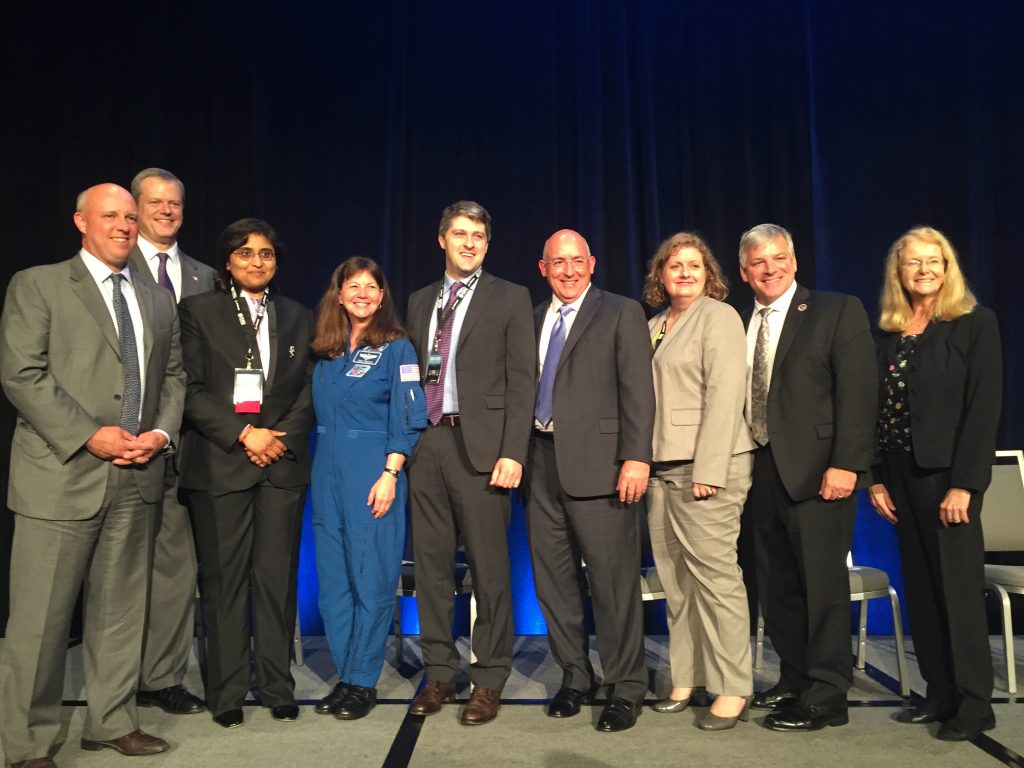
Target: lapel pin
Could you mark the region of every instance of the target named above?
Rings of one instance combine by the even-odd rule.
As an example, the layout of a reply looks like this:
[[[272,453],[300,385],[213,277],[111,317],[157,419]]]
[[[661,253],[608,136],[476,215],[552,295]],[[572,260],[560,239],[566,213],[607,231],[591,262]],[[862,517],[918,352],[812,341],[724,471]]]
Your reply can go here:
[[[808,307],[809,306],[805,303],[801,303],[801,304],[797,306],[797,311],[802,312],[806,311]]]
[[[198,276],[194,274],[192,276],[193,281],[198,281]]]
[[[294,358],[295,356],[295,351],[296,351],[294,346],[289,346],[288,353],[289,353],[289,357]]]

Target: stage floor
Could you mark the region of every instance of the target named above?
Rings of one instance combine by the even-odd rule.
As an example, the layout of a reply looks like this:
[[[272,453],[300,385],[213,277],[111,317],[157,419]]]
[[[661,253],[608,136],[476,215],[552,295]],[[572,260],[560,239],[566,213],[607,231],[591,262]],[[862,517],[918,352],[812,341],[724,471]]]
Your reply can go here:
[[[407,707],[422,679],[418,637],[406,637],[400,663],[392,640],[378,690],[381,702],[366,719],[349,723],[314,714],[307,705],[296,723],[277,723],[254,701],[245,707],[246,725],[229,731],[214,725],[207,714],[177,717],[152,709],[141,709],[142,728],[171,742],[171,751],[142,762],[155,768],[232,768],[268,766],[295,768],[431,768],[490,767],[598,768],[681,765],[815,767],[922,765],[964,768],[1002,764],[1024,767],[1024,699],[1007,698],[1001,640],[991,637],[996,677],[994,703],[999,726],[973,743],[951,744],[934,739],[935,726],[907,726],[891,720],[901,707],[893,638],[870,637],[865,671],[855,670],[849,725],[808,734],[775,733],[761,727],[762,714],[726,733],[704,733],[694,725],[704,709],[696,708],[677,715],[660,715],[646,708],[635,729],[617,735],[595,732],[601,702],[568,721],[544,717],[543,704],[557,689],[562,676],[548,653],[546,637],[520,636],[516,641],[513,675],[505,688],[498,720],[485,726],[470,728],[458,726],[459,705],[448,705],[440,714],[427,718],[407,716]],[[112,752],[86,753],[79,748],[84,711],[80,647],[70,650],[65,696],[66,741],[55,757],[60,768],[121,765],[125,760]],[[303,638],[304,665],[292,667],[301,704],[310,705],[326,694],[336,681],[330,655],[322,636]],[[668,691],[667,637],[648,636],[647,651],[652,683],[650,701]],[[777,679],[777,659],[767,643],[764,668],[755,672],[755,689],[767,687]],[[914,694],[924,693],[909,639],[908,660]],[[196,693],[203,691],[197,664],[192,663],[187,684]],[[1017,637],[1017,658],[1024,658],[1024,637]],[[468,698],[468,684],[460,682],[459,702]],[[594,649],[593,664],[600,673],[600,654]],[[464,656],[468,650],[465,637],[460,642]]]

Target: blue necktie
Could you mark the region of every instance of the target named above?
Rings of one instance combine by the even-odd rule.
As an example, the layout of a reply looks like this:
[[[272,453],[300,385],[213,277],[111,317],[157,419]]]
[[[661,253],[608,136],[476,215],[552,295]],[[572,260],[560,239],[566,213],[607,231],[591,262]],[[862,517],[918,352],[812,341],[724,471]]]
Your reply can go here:
[[[544,426],[548,425],[552,417],[552,406],[553,386],[558,363],[566,340],[565,319],[573,309],[567,305],[562,305],[559,309],[559,316],[552,329],[546,353],[541,377],[538,386],[535,413],[536,420]]]
[[[121,289],[121,283],[127,278],[121,273],[112,273],[111,278],[113,290],[113,305],[117,326],[119,348],[122,364],[124,383],[124,390],[121,406],[120,427],[131,434],[139,434],[139,417],[141,402],[141,383],[138,352],[133,324],[127,304]]]

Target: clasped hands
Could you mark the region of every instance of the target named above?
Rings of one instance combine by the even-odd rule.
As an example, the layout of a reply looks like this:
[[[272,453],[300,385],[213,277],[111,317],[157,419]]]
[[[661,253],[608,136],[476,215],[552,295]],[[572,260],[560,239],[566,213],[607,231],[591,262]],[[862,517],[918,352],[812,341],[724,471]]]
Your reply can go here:
[[[261,467],[266,467],[281,458],[288,449],[279,438],[286,435],[286,432],[263,428],[253,427],[244,433],[240,440],[248,457],[251,462]]]
[[[134,435],[118,426],[105,426],[98,429],[87,441],[85,445],[86,449],[95,456],[119,466],[144,465],[168,444],[168,439],[163,433],[156,431],[149,431]]]

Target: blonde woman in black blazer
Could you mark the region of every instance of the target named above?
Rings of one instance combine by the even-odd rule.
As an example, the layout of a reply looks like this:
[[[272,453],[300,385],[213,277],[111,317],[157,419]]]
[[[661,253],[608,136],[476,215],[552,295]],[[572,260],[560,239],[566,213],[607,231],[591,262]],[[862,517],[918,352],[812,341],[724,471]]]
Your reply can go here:
[[[654,348],[653,369],[657,405],[648,509],[653,555],[667,598],[673,691],[654,705],[655,712],[670,713],[684,711],[698,686],[718,695],[708,714],[698,723],[703,730],[724,730],[747,718],[752,686],[747,595],[736,556],[741,514],[751,482],[753,440],[744,416],[746,385],[746,334],[737,310],[722,302],[728,291],[719,266],[706,243],[696,234],[681,232],[666,239],[650,262],[644,297],[649,306],[670,305],[648,322]]]
[[[877,343],[881,387],[876,482],[870,489],[871,502],[880,515],[896,524],[911,626],[920,670],[927,684],[925,703],[897,714],[899,723],[942,722],[937,738],[952,741],[968,740],[996,724],[990,701],[993,679],[983,595],[983,541],[980,515],[984,492],[989,484],[1001,403],[1001,357],[998,327],[993,312],[978,305],[962,276],[954,249],[942,233],[929,227],[917,227],[902,235],[889,250],[881,297],[880,328],[888,333]]]

